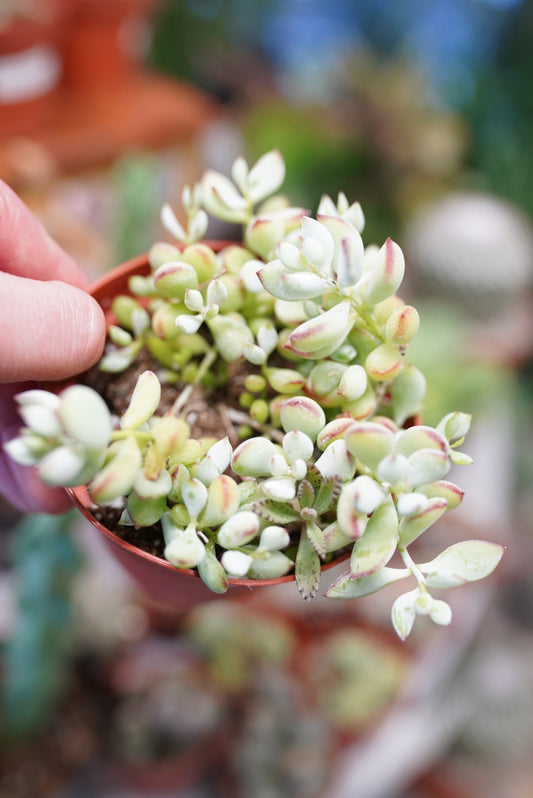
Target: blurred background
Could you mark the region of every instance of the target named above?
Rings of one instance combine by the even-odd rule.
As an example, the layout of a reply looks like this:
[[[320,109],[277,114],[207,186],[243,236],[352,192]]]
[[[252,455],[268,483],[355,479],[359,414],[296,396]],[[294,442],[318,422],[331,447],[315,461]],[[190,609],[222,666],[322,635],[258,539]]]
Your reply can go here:
[[[404,291],[421,310],[422,331],[408,351],[431,385],[423,416],[432,424],[454,408],[475,414],[467,449],[476,462],[456,476],[467,492],[464,504],[436,535],[445,546],[456,535],[504,542],[508,552],[493,578],[461,589],[453,597],[454,621],[450,629],[421,628],[403,647],[390,635],[389,600],[299,603],[284,587],[242,602],[212,602],[171,621],[153,609],[77,515],[24,517],[0,502],[1,798],[138,798],[155,795],[165,798],[467,798],[529,798],[533,793],[533,714],[532,449],[533,105],[533,0],[328,0],[0,0],[0,176],[20,195],[56,239],[94,278],[163,238],[158,209],[167,200],[178,210],[182,186],[198,179],[207,166],[227,172],[237,154],[251,162],[268,149],[280,148],[287,165],[286,191],[294,203],[315,210],[321,194],[342,191],[362,204],[366,218],[365,243],[395,239],[406,253],[407,273]]]

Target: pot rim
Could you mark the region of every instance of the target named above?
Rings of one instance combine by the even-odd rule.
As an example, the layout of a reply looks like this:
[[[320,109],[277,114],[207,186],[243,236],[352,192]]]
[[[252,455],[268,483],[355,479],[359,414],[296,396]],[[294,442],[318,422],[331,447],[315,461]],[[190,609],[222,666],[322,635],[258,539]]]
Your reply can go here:
[[[192,576],[201,580],[200,574],[194,569],[177,569],[172,564],[160,557],[147,552],[122,539],[94,517],[90,509],[95,506],[90,498],[85,485],[73,488],[66,488],[67,492],[72,502],[89,522],[101,532],[114,544],[133,555],[148,562],[161,567],[170,572]],[[258,587],[270,586],[295,581],[295,572],[280,577],[267,579],[248,579],[228,578],[229,586]],[[350,558],[350,551],[346,551],[328,562],[321,565],[321,571],[326,571]]]

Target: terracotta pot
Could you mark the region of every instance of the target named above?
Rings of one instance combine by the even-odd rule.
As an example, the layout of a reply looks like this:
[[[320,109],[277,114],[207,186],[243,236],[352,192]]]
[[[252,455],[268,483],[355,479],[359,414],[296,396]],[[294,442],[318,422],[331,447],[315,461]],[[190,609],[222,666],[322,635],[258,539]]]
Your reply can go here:
[[[77,89],[88,89],[106,87],[118,82],[123,82],[138,71],[142,56],[142,49],[148,15],[156,5],[157,0],[74,0],[71,25],[69,35],[65,41],[64,55],[65,69],[65,84],[69,87]]]
[[[61,47],[69,11],[68,0],[44,0],[34,16],[16,16],[0,30],[0,137],[30,133],[53,116],[63,71]]]
[[[229,590],[224,594],[215,594],[204,583],[195,569],[177,569],[164,559],[148,553],[123,540],[97,520],[91,512],[92,503],[85,486],[67,489],[73,503],[102,535],[112,554],[130,574],[151,601],[162,608],[168,608],[177,613],[193,605],[226,596],[232,598],[250,595],[254,589],[274,586],[296,580],[294,573],[273,579],[258,580],[240,579],[229,579]],[[137,274],[145,276],[151,272],[146,254],[141,255],[111,271],[93,284],[91,294],[97,300],[104,311],[108,325],[115,321],[111,309],[113,298],[118,294],[129,294],[128,283],[130,276]],[[323,565],[323,570],[328,570],[349,558],[351,553],[347,552]],[[217,251],[223,248],[228,242],[208,241],[207,244]]]

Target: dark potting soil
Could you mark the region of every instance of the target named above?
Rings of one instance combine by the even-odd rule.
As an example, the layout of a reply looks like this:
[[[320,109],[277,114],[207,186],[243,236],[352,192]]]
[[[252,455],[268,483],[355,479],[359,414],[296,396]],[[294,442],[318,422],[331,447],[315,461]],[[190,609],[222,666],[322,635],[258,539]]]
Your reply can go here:
[[[244,380],[249,371],[244,371],[240,364],[229,364],[227,383],[208,394],[201,386],[195,386],[181,414],[191,427],[191,438],[211,437],[221,439],[227,435],[232,445],[236,446],[240,441],[236,428],[228,416],[228,406],[240,409],[238,399],[244,389]],[[143,348],[130,368],[118,373],[108,373],[99,369],[97,365],[87,372],[84,381],[103,397],[113,415],[121,416],[127,408],[136,383],[141,373],[148,369],[158,372],[161,368],[148,350]],[[112,506],[98,506],[92,514],[102,524],[123,540],[148,553],[163,558],[165,545],[160,523],[150,527],[137,528],[119,524],[123,508]],[[170,410],[181,392],[186,386],[182,384],[173,385],[162,383],[162,392],[158,413],[162,415]]]

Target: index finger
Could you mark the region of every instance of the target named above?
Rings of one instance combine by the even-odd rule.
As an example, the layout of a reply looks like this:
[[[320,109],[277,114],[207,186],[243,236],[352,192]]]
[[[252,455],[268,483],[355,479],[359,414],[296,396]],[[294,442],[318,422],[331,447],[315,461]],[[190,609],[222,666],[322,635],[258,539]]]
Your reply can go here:
[[[88,288],[89,280],[73,259],[68,256],[48,234],[37,219],[9,186],[0,180],[0,270],[17,276],[32,278],[38,280],[59,280],[84,289]]]

